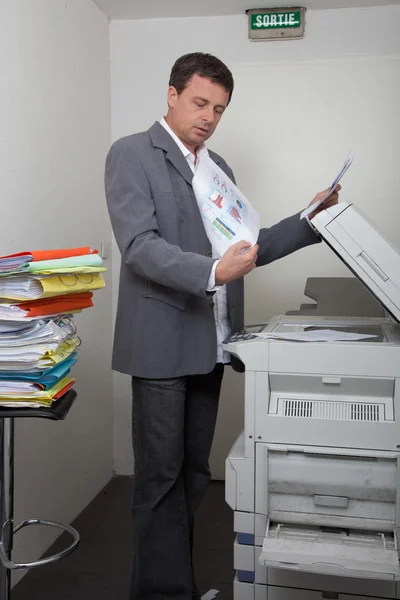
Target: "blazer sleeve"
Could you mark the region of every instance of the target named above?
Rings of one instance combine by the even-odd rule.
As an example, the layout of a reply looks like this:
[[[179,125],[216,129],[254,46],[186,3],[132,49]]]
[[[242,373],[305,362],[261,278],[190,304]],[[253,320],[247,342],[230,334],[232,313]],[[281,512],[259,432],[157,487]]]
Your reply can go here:
[[[293,252],[304,247],[317,243],[321,241],[306,219],[300,219],[300,213],[287,218],[268,228],[264,228],[260,230],[258,241],[259,249],[256,266],[262,266],[268,264]]]
[[[108,208],[115,237],[121,253],[121,259],[133,271],[144,278],[181,292],[207,297],[206,291],[214,260],[196,253],[184,252],[177,246],[170,244],[160,237],[155,209],[148,179],[143,166],[132,148],[123,139],[114,143],[107,155],[105,173],[105,189]]]

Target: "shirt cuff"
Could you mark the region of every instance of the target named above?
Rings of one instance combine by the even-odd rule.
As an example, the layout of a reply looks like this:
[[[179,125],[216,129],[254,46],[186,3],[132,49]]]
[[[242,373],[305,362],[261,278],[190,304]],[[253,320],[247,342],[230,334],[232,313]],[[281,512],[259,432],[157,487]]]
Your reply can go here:
[[[208,283],[206,290],[208,292],[214,292],[218,290],[218,289],[222,286],[215,283],[215,277],[216,269],[220,261],[221,260],[216,260],[213,264],[212,270],[209,278]]]

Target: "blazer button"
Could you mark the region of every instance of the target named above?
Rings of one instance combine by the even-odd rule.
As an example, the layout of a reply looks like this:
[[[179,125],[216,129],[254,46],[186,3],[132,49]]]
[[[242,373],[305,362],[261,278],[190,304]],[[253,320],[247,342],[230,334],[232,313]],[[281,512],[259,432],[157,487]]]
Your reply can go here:
[[[212,251],[211,250],[207,252],[207,257],[213,258],[212,257]]]
[[[215,305],[214,301],[212,299],[209,303],[210,308],[213,308]]]

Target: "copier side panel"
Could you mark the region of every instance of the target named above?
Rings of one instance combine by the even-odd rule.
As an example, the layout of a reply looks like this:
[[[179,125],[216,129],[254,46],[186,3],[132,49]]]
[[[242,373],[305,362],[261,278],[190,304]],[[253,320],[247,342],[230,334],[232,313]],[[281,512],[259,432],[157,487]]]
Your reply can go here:
[[[254,408],[257,394],[256,385],[256,374],[254,371],[246,370],[245,375],[245,396],[244,400],[245,404],[244,417],[244,432],[243,432],[245,448],[245,457],[249,458],[254,457],[255,429],[255,413]]]

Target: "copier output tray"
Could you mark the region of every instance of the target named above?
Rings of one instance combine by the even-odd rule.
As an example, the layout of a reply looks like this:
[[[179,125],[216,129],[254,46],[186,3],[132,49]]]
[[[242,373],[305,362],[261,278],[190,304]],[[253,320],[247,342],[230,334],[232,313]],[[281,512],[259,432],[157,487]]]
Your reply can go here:
[[[259,561],[262,566],[350,577],[396,580],[400,579],[399,557],[395,532],[376,533],[351,530],[273,523],[268,521],[262,550]]]

